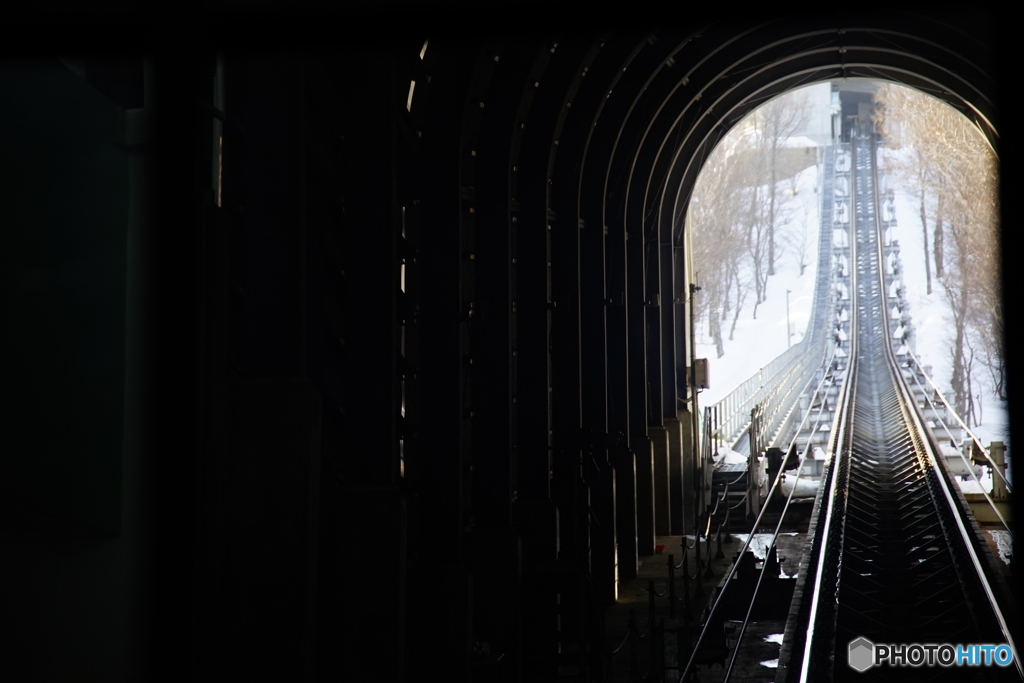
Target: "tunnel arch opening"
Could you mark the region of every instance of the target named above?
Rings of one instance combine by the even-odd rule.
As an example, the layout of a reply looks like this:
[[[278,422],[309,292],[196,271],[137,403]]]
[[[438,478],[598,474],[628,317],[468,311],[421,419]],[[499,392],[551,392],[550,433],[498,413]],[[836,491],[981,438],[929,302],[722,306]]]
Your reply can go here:
[[[281,264],[282,277],[289,302],[273,309],[246,286],[248,326],[236,335],[265,355],[268,367],[287,367],[281,358],[327,329],[305,357],[324,406],[322,502],[309,513],[319,524],[318,592],[304,604],[317,614],[317,666],[330,674],[400,678],[444,669],[460,680],[526,680],[570,666],[595,671],[608,665],[602,622],[609,605],[639,604],[631,583],[658,552],[659,538],[693,535],[707,501],[693,464],[701,457],[688,388],[690,250],[685,247],[684,220],[697,175],[715,143],[751,109],[781,93],[813,81],[882,76],[939,94],[978,123],[997,147],[992,45],[941,21],[895,12],[891,15],[766,19],[760,22],[670,20],[660,28],[617,26],[559,32],[446,33],[427,22],[388,44],[362,38],[338,49],[326,41],[279,68],[226,56],[231,117],[225,125],[224,205],[211,213],[232,230],[226,241],[272,235],[293,216],[309,239],[275,251],[267,238],[258,258]],[[349,556],[380,544],[389,541],[379,580],[397,589],[351,596],[342,589],[366,578]],[[244,277],[259,285],[261,264],[249,253]],[[280,349],[252,343],[261,334],[281,334]],[[309,329],[293,336],[295,318]],[[373,624],[359,633],[347,625]]]
[[[889,15],[764,20],[760,23],[712,22],[702,26],[562,34],[508,33],[459,42],[439,33],[409,41],[400,65],[400,132],[411,144],[399,145],[398,204],[415,210],[420,231],[417,284],[409,286],[423,310],[417,358],[444,365],[446,377],[424,365],[416,391],[443,387],[458,415],[422,400],[408,417],[427,427],[405,437],[407,486],[458,479],[459,503],[442,502],[440,493],[429,492],[420,504],[447,525],[444,543],[422,555],[512,552],[479,534],[512,527],[527,540],[522,561],[582,561],[603,605],[615,600],[620,582],[637,576],[637,559],[651,554],[658,529],[684,534],[694,523],[693,474],[683,464],[664,494],[653,492],[671,439],[692,461],[696,431],[685,424],[688,405],[690,251],[685,246],[684,220],[698,173],[711,150],[745,115],[773,97],[809,83],[858,78],[894,81],[937,95],[973,121],[995,148],[998,142],[991,46],[949,23],[899,12]],[[500,625],[482,615],[501,611],[497,594],[479,601],[480,630],[496,641],[506,637]],[[451,461],[436,458],[440,442],[458,444]],[[597,518],[615,533],[584,531]],[[582,489],[591,497],[590,511],[575,506]],[[442,461],[459,476],[427,471]],[[557,508],[559,543],[551,542]],[[457,323],[441,309],[457,309]]]
[[[994,79],[981,65],[991,63],[990,47],[941,22],[900,15],[894,19],[770,21],[755,26],[709,25],[688,32],[669,28],[629,35],[608,34],[588,40],[547,37],[483,47],[466,102],[462,151],[464,187],[473,187],[482,205],[486,157],[493,157],[491,217],[515,234],[514,248],[504,252],[507,262],[525,265],[525,221],[532,219],[545,240],[537,243],[550,280],[545,300],[553,309],[546,325],[546,391],[552,499],[559,497],[559,459],[570,452],[608,464],[617,475],[641,461],[667,425],[684,430],[679,410],[687,407],[688,320],[684,216],[701,165],[725,133],[755,107],[782,93],[810,83],[855,78],[880,79],[909,85],[944,99],[973,122],[996,147]],[[615,599],[617,582],[635,575],[634,560],[649,550],[640,536],[659,525],[679,531],[689,527],[688,514],[672,510],[664,520],[643,521],[616,513],[618,551],[606,540],[595,539],[593,572],[607,599]],[[648,503],[610,491],[595,497],[598,516]],[[530,306],[522,295],[526,271],[518,267],[504,295],[518,300],[518,313],[525,316]],[[502,352],[515,359],[526,357],[526,326],[517,323],[516,334]],[[693,497],[681,488],[675,491],[685,510],[693,509]],[[501,427],[524,437],[524,412],[517,413],[518,424]],[[501,362],[524,379],[524,360]],[[634,486],[649,486],[639,473],[619,481]],[[479,213],[464,211],[477,235]],[[527,451],[521,439],[516,444],[521,465]],[[517,59],[518,76],[504,66]]]
[[[849,140],[853,118],[879,123],[880,210],[887,209],[885,239],[901,241],[905,257],[900,261],[897,248],[890,267],[904,271],[905,294],[914,300],[902,315],[907,326],[898,329],[916,359],[921,352],[931,377],[943,388],[949,403],[983,442],[1008,441],[1001,295],[999,289],[998,161],[982,132],[961,111],[932,96],[891,81],[852,79],[822,83],[817,115],[823,122],[797,121],[802,102],[788,102],[793,136],[831,126],[832,132],[818,141],[797,141],[815,146],[819,156],[808,163],[821,167],[825,146]],[[719,381],[707,401],[714,402],[759,368],[805,335],[790,325],[790,286],[798,296],[802,279],[789,282],[795,271],[768,284],[782,250],[798,255],[801,279],[807,265],[822,267],[814,253],[807,264],[807,234],[834,228],[833,219],[817,219],[825,197],[786,198],[782,194],[796,193],[794,168],[781,171],[793,188],[776,187],[775,158],[785,140],[757,138],[755,133],[734,127],[708,157],[714,164],[715,182],[702,175],[713,171],[706,164],[697,180],[698,194],[689,205],[685,233],[692,257],[695,280],[715,301],[698,300],[702,356],[712,359],[726,355],[724,336],[732,349],[742,302],[747,325],[757,324],[764,330],[756,335],[760,364],[744,352],[721,361],[727,373],[741,360],[746,363],[743,373],[730,372],[726,388]],[[754,321],[766,286],[774,290],[773,315],[789,328],[789,334],[775,334],[773,324],[750,322],[751,308],[743,288],[752,289]],[[744,181],[761,172],[764,205],[756,214],[742,215],[740,193],[752,191]],[[790,216],[783,221],[775,208],[792,200],[805,205],[797,242],[787,239]],[[731,243],[743,259],[721,251],[723,244],[737,229],[729,223],[747,222],[748,240]],[[751,120],[782,99],[811,89],[807,85],[762,104],[737,125],[755,125]],[[972,189],[972,201],[967,203],[947,183],[953,180]],[[793,320],[808,325],[809,312],[796,305]],[[735,273],[728,286],[723,285],[720,267]],[[984,363],[978,364],[969,349],[983,348]],[[900,228],[896,227],[895,204],[900,204]],[[743,148],[726,164],[722,156]],[[721,310],[723,323],[713,316],[710,309]],[[833,97],[831,118],[828,112],[829,88]],[[944,259],[958,265],[943,271]],[[953,229],[956,243],[943,232]],[[766,356],[765,340],[775,351]],[[745,172],[735,167],[757,165]],[[815,298],[804,293],[804,304]],[[779,299],[785,289],[785,309]],[[771,161],[764,158],[767,144]],[[846,208],[842,201],[832,210]]]

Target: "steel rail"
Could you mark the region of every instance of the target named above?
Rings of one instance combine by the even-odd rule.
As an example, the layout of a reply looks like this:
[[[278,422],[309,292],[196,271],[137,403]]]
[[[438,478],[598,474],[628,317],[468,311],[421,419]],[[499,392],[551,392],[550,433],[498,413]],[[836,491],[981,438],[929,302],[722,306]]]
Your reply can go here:
[[[1020,677],[1024,680],[1024,669],[1005,617],[996,598],[966,526],[962,515],[936,458],[932,441],[924,427],[917,406],[906,384],[890,340],[888,311],[882,317],[886,341],[883,345],[890,373],[901,398],[901,407],[905,417],[912,425],[917,437],[917,442],[926,456],[928,464],[939,476],[935,477],[939,484],[942,493],[953,514],[959,534],[1001,631],[1013,653],[1013,661]],[[876,247],[879,265],[878,272],[881,283],[881,291],[886,291],[885,272],[881,265],[885,261],[882,245],[882,232],[877,220],[879,213],[876,206],[874,227]],[[872,172],[876,175],[874,186],[877,187],[877,166],[874,162],[875,147],[875,136],[871,135],[870,147]],[[873,199],[877,204],[877,193],[873,193]]]
[[[1013,531],[1009,524],[1000,512],[996,504],[985,489],[967,458],[964,454],[962,448],[957,448],[957,454],[963,462],[974,481],[978,486],[981,493],[1004,528],[1011,537],[1011,541],[1015,539]],[[915,384],[923,391],[926,403],[931,405],[936,410],[936,403],[925,391],[916,373],[912,373]],[[957,440],[950,431],[944,420],[938,420],[942,427],[953,443]],[[1005,479],[986,452],[985,454],[993,471],[1002,477],[1005,485]],[[946,404],[947,411],[959,420],[959,416]],[[977,440],[974,436],[974,443],[977,444]],[[1006,491],[1010,491],[1009,486]]]
[[[980,452],[984,455],[989,464],[1002,480],[1008,491],[1012,493],[1012,487],[1009,480],[998,469],[980,439],[964,422],[957,412],[952,408],[931,376],[927,373],[924,370],[915,354],[908,348],[907,353],[921,372],[931,386],[950,415],[952,415],[958,424],[975,444]]]
[[[966,596],[968,581],[976,579],[996,625],[1012,651],[1017,674],[1024,680],[1024,673],[1010,629],[982,564],[961,510],[946,480],[945,471],[935,456],[933,436],[926,430],[895,355],[890,338],[882,237],[878,221],[876,164],[873,157],[875,136],[871,135],[864,165],[858,166],[857,149],[862,140],[852,144],[851,200],[873,204],[865,225],[860,226],[860,206],[851,212],[851,263],[856,264],[851,273],[852,309],[849,363],[843,388],[841,408],[836,411],[836,422],[829,448],[829,465],[822,486],[828,488],[824,525],[818,524],[821,534],[813,561],[815,574],[799,678],[802,683],[811,679],[834,654],[835,639],[839,632],[839,595],[847,572],[841,559],[838,568],[827,567],[829,554],[838,547],[841,558],[845,546],[847,501],[851,492],[851,470],[854,453],[855,411],[861,367],[861,319],[880,318],[881,341],[875,340],[874,347],[881,346],[881,355],[872,357],[871,373],[887,372],[892,384],[880,389],[875,381],[864,388],[873,390],[874,402],[878,401],[880,392],[893,395],[899,407],[901,421],[875,425],[875,440],[887,429],[905,429],[909,439],[902,456],[917,464],[913,490],[925,492],[945,536],[953,567],[965,592],[965,604],[972,613],[972,604]],[[879,282],[864,281],[880,299],[874,307],[871,301],[861,301],[859,242],[873,242],[875,254],[864,253],[864,259],[877,259],[874,268]],[[954,558],[954,546],[967,555],[974,574],[961,571]],[[871,173],[864,180],[867,187],[859,197],[855,188],[859,167]],[[974,613],[974,628],[980,633],[993,623],[979,613]],[[872,463],[873,450],[863,447],[857,457]],[[952,525],[939,513],[942,500],[954,521]],[[862,230],[871,230],[869,239],[862,240]],[[889,437],[885,436],[881,446],[887,450]],[[865,409],[882,409],[880,404]],[[829,618],[832,624],[818,623]],[[821,609],[827,602],[830,610]],[[840,485],[841,474],[846,481]]]
[[[705,637],[708,628],[724,594],[731,585],[731,579],[739,564],[738,558],[731,566],[729,571],[722,583],[722,588],[718,593],[705,621],[704,625],[692,649],[690,657],[676,683],[681,683],[691,671],[699,649]],[[748,548],[755,535],[753,531],[758,527],[766,509],[762,508],[752,527],[752,531],[747,537],[738,554],[741,559]],[[781,484],[783,471],[781,467],[767,495],[769,499]],[[809,446],[803,453],[799,462],[797,479],[802,471],[807,457],[812,450]],[[819,392],[828,378],[827,371],[820,381],[815,393]],[[801,425],[805,423],[813,410],[808,410]],[[824,401],[818,409],[819,418],[824,409]],[[794,487],[789,496],[791,498],[796,489],[794,481]],[[752,600],[756,599],[756,590]]]
[[[812,452],[812,442],[815,430],[820,423],[820,419],[825,407],[823,400],[817,410],[817,417],[815,423],[815,429],[810,430],[806,436],[807,442],[806,447],[803,451],[794,478],[793,487],[787,497],[771,540],[767,545],[766,553],[770,553],[777,543],[785,518],[792,500],[795,494],[798,482],[803,473],[805,461],[808,453]],[[768,564],[766,560],[762,564],[754,590],[743,622],[737,634],[731,655],[721,683],[727,683],[733,671],[740,647],[752,614],[754,605],[757,599]],[[798,443],[803,426],[807,423],[809,417],[814,410],[808,408],[786,452],[790,452]],[[827,374],[822,378],[812,394],[812,397],[820,392],[827,378]],[[785,471],[781,467],[776,477],[780,481]]]
[[[827,359],[822,353],[821,376],[816,385],[814,377],[808,377],[804,389],[811,389],[810,402],[794,432],[786,452],[790,452],[796,449],[805,431],[806,447],[800,454],[793,489],[787,497],[783,511],[769,547],[769,551],[777,542],[786,513],[796,491],[796,486],[804,472],[806,462],[813,450],[813,440],[823,421],[822,417],[827,407],[827,395],[841,374],[837,366],[837,347],[833,346]],[[778,364],[781,359],[793,355],[794,349],[807,345],[811,348],[824,350],[825,337],[818,338],[817,330],[822,324],[826,309],[831,310],[832,306],[831,299],[827,294],[833,288],[827,274],[832,271],[819,272],[812,318],[814,322],[814,329],[796,345],[756,374],[763,376],[768,368]],[[723,594],[731,584],[729,580],[735,571],[739,560],[752,541],[755,534],[750,533],[737,557],[737,561],[733,562],[721,589],[705,620],[686,666],[683,670],[679,680],[683,680],[690,673],[700,647],[706,635]],[[752,607],[758,596],[764,574],[763,564],[758,581],[748,607],[748,615],[734,645],[734,653],[723,682],[728,679],[734,665],[736,652],[741,644]],[[787,368],[801,366],[804,375],[809,361],[805,358],[793,361],[787,361],[782,369],[772,374],[774,380],[780,375],[788,376],[793,371]],[[831,245],[831,213],[829,210],[829,225],[821,227],[823,235],[819,241],[819,261],[822,261],[821,256],[822,245]],[[785,471],[781,467],[769,491],[769,498],[781,484]],[[716,408],[726,405],[740,392],[734,390],[715,405]],[[784,417],[784,421],[789,421],[796,404],[792,404]],[[735,508],[743,505],[749,492],[742,495],[742,499],[730,508]],[[750,421],[740,433],[739,439],[743,436],[754,420]],[[826,163],[831,164],[831,150],[826,155]],[[831,249],[829,247],[827,260],[831,261]],[[786,394],[792,393],[796,386],[792,386]],[[831,184],[827,195],[831,201]],[[809,422],[814,425],[806,431]],[[823,267],[824,263],[819,263],[819,270]],[[765,384],[758,388],[763,392]],[[685,550],[682,564],[686,561]],[[814,398],[820,398],[816,405]]]
[[[831,528],[838,495],[838,466],[847,438],[847,428],[852,406],[852,387],[856,384],[858,360],[859,317],[856,313],[856,297],[858,274],[855,258],[857,241],[854,237],[855,207],[856,196],[854,189],[855,164],[851,145],[850,199],[851,205],[851,220],[849,232],[850,267],[850,326],[848,359],[845,371],[845,376],[837,403],[829,444],[826,454],[827,472],[823,477],[822,486],[828,488],[826,514],[817,555],[814,559],[815,575],[811,593],[810,614],[806,631],[799,681],[806,683],[810,674],[811,650],[815,642],[815,628],[817,615],[822,598],[822,588]]]

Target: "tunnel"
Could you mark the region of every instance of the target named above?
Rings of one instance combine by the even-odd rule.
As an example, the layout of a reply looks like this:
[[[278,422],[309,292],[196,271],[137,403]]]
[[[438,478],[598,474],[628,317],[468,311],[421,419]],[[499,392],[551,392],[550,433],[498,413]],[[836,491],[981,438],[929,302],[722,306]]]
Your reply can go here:
[[[4,475],[6,586],[20,629],[16,648],[38,680],[414,681],[437,675],[452,681],[608,681],[605,614],[660,535],[691,535],[699,513],[699,395],[691,387],[693,274],[684,218],[698,172],[713,147],[743,116],[780,93],[813,83],[863,78],[906,84],[949,103],[977,127],[1002,159],[1002,187],[1015,187],[1011,16],[973,4],[727,8],[555,5],[354,5],[339,11],[314,2],[273,9],[228,10],[163,33],[136,15],[97,14],[88,39],[73,28],[80,15],[24,27],[44,48],[30,55],[5,54],[3,81],[5,204],[13,208],[5,246],[11,373],[4,431],[13,437]],[[1011,272],[1013,222],[1003,218],[1004,271]],[[1021,285],[1008,276],[1003,299],[1014,302]],[[1022,380],[1015,358],[1008,355],[1011,390]],[[1007,349],[1021,324],[1006,315]]]

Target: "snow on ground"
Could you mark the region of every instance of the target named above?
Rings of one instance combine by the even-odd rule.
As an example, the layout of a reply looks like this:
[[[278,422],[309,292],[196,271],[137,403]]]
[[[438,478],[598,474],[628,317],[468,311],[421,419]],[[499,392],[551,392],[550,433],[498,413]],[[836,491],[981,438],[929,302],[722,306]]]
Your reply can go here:
[[[697,334],[697,357],[708,358],[711,388],[700,393],[699,406],[713,405],[738,385],[787,349],[786,318],[787,289],[791,291],[789,298],[789,317],[793,331],[792,343],[798,343],[805,334],[813,302],[817,263],[817,249],[820,220],[820,196],[816,191],[819,170],[815,165],[797,174],[795,198],[783,194],[791,186],[788,178],[777,184],[780,197],[784,197],[792,208],[792,225],[785,226],[786,230],[799,230],[803,221],[808,228],[806,262],[808,266],[801,277],[796,257],[784,249],[776,267],[776,274],[768,278],[766,301],[757,308],[757,319],[753,320],[754,296],[750,294],[737,323],[733,340],[729,341],[728,332],[732,324],[732,312],[722,324],[725,355],[718,359],[714,341],[707,333],[707,322],[701,324]]]
[[[990,534],[995,541],[1001,558],[1006,564],[1010,564],[1012,556],[1012,538],[1008,531],[991,530],[987,530],[987,533]]]
[[[952,342],[952,318],[940,283],[933,276],[932,293],[928,295],[924,259],[924,236],[921,225],[919,197],[907,192],[895,180],[880,176],[881,190],[891,186],[895,193],[896,227],[890,229],[888,237],[899,241],[904,281],[916,338],[914,352],[923,366],[932,366],[931,380],[944,392],[948,392],[952,366],[951,352]],[[1008,415],[1006,404],[992,395],[991,380],[982,369],[975,378],[982,384],[982,424],[972,429],[986,447],[991,441],[1002,440],[1009,446]],[[978,490],[972,479],[961,486],[965,492]],[[882,148],[880,158],[898,155],[899,151]],[[932,226],[929,226],[928,245],[932,249]]]
[[[723,445],[719,447],[718,452],[713,457],[715,465],[724,464],[746,464],[748,460],[748,456],[739,453]]]
[[[778,262],[775,275],[768,279],[767,300],[758,307],[758,317],[754,321],[752,294],[741,312],[733,340],[728,341],[728,330],[732,323],[732,315],[723,324],[725,355],[719,359],[705,322],[698,327],[697,356],[709,359],[711,388],[700,393],[700,406],[713,405],[787,348],[786,321],[786,289],[790,290],[789,315],[793,332],[791,343],[797,343],[805,334],[812,307],[817,265],[816,250],[819,227],[820,196],[816,191],[819,169],[813,165],[797,175],[797,196],[788,198],[794,208],[791,215],[795,224],[786,228],[800,228],[798,221],[806,222],[808,233],[808,266],[802,277],[792,254],[784,251]],[[899,241],[904,278],[915,334],[915,353],[923,365],[932,367],[932,378],[942,391],[949,391],[951,331],[950,314],[939,283],[933,280],[932,294],[927,293],[923,259],[924,247],[918,199],[884,176],[881,180],[882,189],[892,187],[895,191],[896,226],[887,237]],[[992,440],[1001,440],[1009,445],[1008,416],[1005,404],[992,396],[987,376],[978,372],[985,386],[982,398],[982,425],[972,429],[986,447]],[[791,186],[788,178],[778,184],[780,195]],[[964,482],[964,491],[978,487],[973,481]],[[894,150],[882,149],[882,155],[895,154]]]
[[[816,497],[818,489],[820,485],[820,479],[811,479],[805,476],[797,477],[797,470],[788,471],[786,478],[781,485],[781,492],[782,496],[788,498],[792,493],[793,499],[812,499]],[[794,486],[796,490],[793,492]]]
[[[798,148],[817,147],[817,143],[813,140],[805,136],[794,136],[782,140],[780,146],[786,148]]]

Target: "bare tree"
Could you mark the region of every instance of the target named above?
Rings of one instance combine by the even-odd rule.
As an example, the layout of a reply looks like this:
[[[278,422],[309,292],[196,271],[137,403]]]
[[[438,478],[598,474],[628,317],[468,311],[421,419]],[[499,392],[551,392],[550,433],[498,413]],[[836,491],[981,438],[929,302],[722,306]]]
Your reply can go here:
[[[951,349],[952,371],[950,381],[957,409],[968,422],[976,418],[974,363],[979,360],[991,373],[994,393],[1005,400],[1005,369],[1002,343],[1003,317],[999,286],[998,218],[999,212],[997,158],[982,134],[961,114],[935,99],[905,87],[887,84],[880,86],[875,99],[880,106],[876,121],[889,143],[912,148],[913,173],[903,172],[905,185],[922,196],[922,225],[927,240],[927,219],[931,218],[934,226],[932,248],[936,279],[940,282],[953,318]],[[934,197],[934,201],[926,202],[924,196]]]
[[[690,203],[691,245],[705,275],[701,285],[705,295],[700,299],[696,313],[701,320],[706,322],[709,336],[714,340],[719,358],[725,354],[720,323],[729,309],[735,306],[737,311],[742,305],[742,295],[737,293],[731,301],[730,292],[732,285],[730,264],[739,248],[736,238],[738,208],[733,200],[739,181],[740,169],[732,162],[739,142],[735,139],[727,137],[710,154],[698,180]]]
[[[767,173],[767,216],[765,220],[767,235],[766,271],[768,276],[774,275],[777,260],[776,247],[776,228],[777,184],[780,172],[780,151],[785,148],[787,141],[806,126],[808,117],[808,101],[805,91],[795,90],[775,98],[755,111],[760,132],[760,142],[766,151]]]
[[[788,147],[789,139],[806,124],[808,103],[805,93],[796,92],[781,96],[746,116],[712,150],[697,180],[690,203],[691,246],[703,274],[701,285],[704,295],[697,304],[696,314],[701,321],[701,327],[715,343],[720,358],[724,353],[722,324],[733,314],[728,337],[732,341],[740,314],[750,294],[754,295],[753,316],[755,320],[760,304],[766,302],[768,280],[786,249],[791,248],[800,261],[801,273],[806,264],[807,235],[786,235],[782,229],[790,223],[790,200],[796,193],[795,174],[801,162]]]

